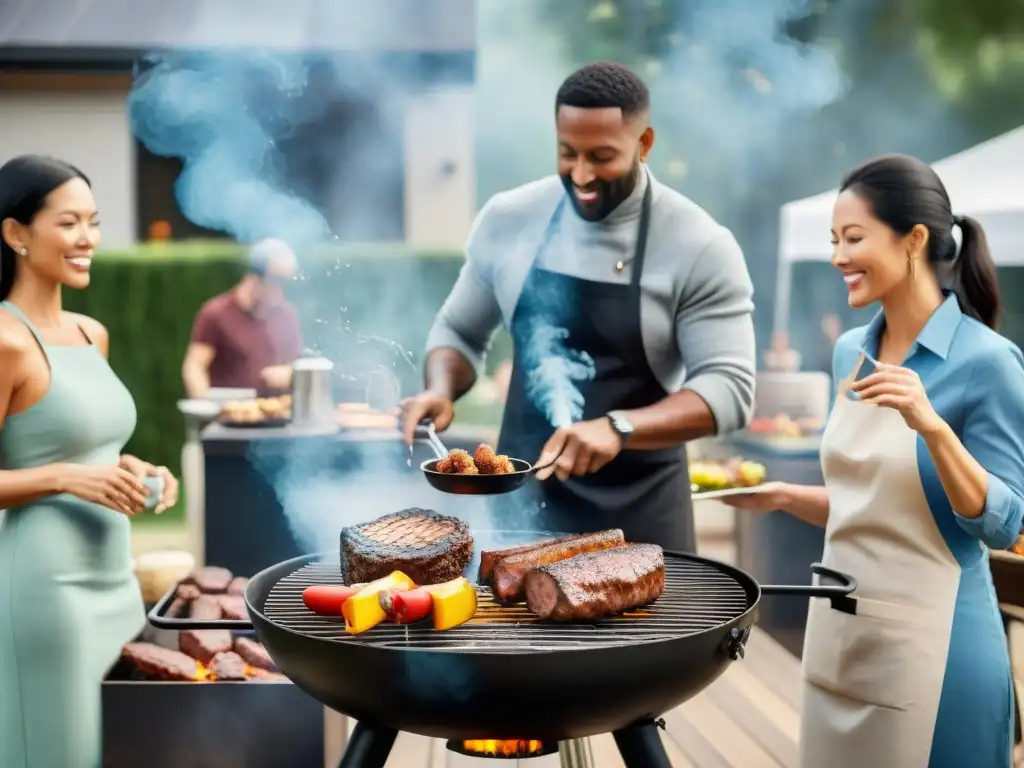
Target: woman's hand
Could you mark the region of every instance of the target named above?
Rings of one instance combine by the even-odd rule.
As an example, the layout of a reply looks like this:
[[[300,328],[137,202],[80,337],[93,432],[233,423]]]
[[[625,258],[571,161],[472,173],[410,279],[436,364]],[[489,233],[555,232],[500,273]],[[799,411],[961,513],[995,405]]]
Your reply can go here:
[[[718,497],[718,501],[735,508],[760,514],[780,510],[784,504],[783,500],[784,482],[770,481],[757,486],[756,492]]]
[[[909,428],[924,436],[936,433],[944,427],[945,423],[935,411],[928,398],[924,387],[917,373],[910,369],[876,362],[876,371],[863,379],[852,384],[850,390],[858,393],[861,401],[898,410]]]
[[[71,494],[83,500],[102,505],[121,513],[132,516],[144,510],[148,489],[134,473],[118,465],[102,466],[79,464],[67,464],[59,466],[59,493]]]
[[[132,455],[124,454],[120,460],[120,467],[129,472],[140,481],[147,477],[160,477],[164,480],[162,492],[154,511],[157,515],[176,505],[178,499],[179,483],[165,466],[155,466]]]

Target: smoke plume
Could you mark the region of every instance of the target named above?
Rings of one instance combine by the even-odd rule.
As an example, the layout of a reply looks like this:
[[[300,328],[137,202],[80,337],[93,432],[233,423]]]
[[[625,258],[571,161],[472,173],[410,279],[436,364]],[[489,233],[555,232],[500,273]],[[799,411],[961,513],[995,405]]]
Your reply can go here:
[[[569,335],[569,330],[533,321],[523,340],[526,348],[522,353],[522,359],[527,368],[526,391],[534,406],[544,413],[550,424],[556,429],[568,426],[582,417],[585,402],[578,384],[593,379],[595,372],[594,362],[588,353],[568,348],[565,343]]]

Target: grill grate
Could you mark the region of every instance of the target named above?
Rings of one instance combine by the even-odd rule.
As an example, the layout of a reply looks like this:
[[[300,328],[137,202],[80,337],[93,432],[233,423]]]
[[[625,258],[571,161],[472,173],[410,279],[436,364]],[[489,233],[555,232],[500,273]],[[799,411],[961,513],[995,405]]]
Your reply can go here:
[[[474,620],[446,632],[434,631],[428,624],[410,625],[383,624],[357,637],[346,634],[343,619],[319,616],[306,608],[301,599],[302,590],[314,584],[343,584],[338,562],[323,561],[307,564],[274,585],[262,609],[265,616],[278,626],[319,639],[384,647],[456,652],[527,653],[629,645],[673,639],[710,630],[742,615],[752,604],[743,585],[727,572],[708,562],[665,553],[666,590],[656,603],[635,611],[590,623],[541,622],[522,605],[505,607],[495,603],[488,587],[478,587],[479,608]]]

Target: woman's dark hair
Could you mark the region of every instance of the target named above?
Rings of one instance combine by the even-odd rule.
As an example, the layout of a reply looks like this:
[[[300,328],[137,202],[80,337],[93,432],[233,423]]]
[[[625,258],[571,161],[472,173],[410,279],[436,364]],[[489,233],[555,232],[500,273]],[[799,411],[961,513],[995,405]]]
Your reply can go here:
[[[12,159],[0,167],[0,224],[9,217],[24,225],[30,225],[37,214],[45,205],[48,195],[56,189],[74,178],[80,178],[89,184],[89,179],[77,168],[65,162],[53,158],[36,155],[23,155]],[[0,302],[8,297],[16,276],[17,258],[13,248],[0,235]]]
[[[850,190],[865,200],[871,207],[875,216],[899,235],[907,235],[918,223],[926,227],[929,233],[927,258],[932,267],[949,262],[953,288],[963,311],[991,328],[995,329],[1002,307],[995,268],[983,228],[976,220],[965,216],[954,216],[946,189],[936,173],[928,164],[911,156],[892,154],[873,158],[850,172],[843,180],[840,191]],[[955,224],[961,229],[962,241],[958,254],[952,230]]]

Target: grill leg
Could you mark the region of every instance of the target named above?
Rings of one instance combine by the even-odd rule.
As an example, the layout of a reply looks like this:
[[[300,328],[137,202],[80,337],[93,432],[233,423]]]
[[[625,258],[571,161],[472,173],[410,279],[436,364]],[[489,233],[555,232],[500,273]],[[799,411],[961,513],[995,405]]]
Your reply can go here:
[[[397,736],[397,730],[366,725],[361,722],[357,722],[350,737],[338,768],[384,768]]]
[[[658,733],[658,724],[652,721],[638,723],[613,733],[614,738],[626,768],[672,768],[671,763],[665,750]]]

